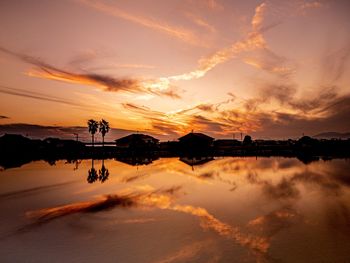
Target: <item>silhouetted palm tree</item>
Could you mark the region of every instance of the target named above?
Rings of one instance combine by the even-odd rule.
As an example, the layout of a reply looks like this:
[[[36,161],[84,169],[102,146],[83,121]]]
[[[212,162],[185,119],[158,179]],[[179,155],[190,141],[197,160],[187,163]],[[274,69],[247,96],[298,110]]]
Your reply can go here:
[[[102,119],[99,123],[99,131],[102,135],[102,146],[104,146],[104,139],[105,135],[109,132],[110,128],[109,124],[106,120]]]
[[[92,136],[92,146],[94,146],[94,136],[98,129],[98,122],[92,119],[90,119],[90,121],[89,119],[87,123],[88,125],[89,134],[90,132]]]

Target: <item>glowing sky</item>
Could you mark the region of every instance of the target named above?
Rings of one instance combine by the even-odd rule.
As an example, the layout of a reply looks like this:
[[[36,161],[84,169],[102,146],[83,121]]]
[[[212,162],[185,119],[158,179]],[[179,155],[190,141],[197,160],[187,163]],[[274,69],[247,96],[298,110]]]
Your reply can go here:
[[[152,0],[118,1],[90,0],[34,1],[6,0],[0,2],[0,124],[4,130],[12,125],[28,133],[26,124],[34,124],[44,128],[51,126],[62,128],[84,126],[89,118],[108,120],[113,128],[130,131],[140,131],[152,133],[166,139],[172,139],[192,130],[204,132],[219,138],[236,136],[241,132],[264,138],[280,138],[297,137],[303,133],[312,135],[327,131],[345,132],[350,130],[350,74],[350,29],[350,1],[342,0],[247,1],[223,0],[188,0],[176,1]]]

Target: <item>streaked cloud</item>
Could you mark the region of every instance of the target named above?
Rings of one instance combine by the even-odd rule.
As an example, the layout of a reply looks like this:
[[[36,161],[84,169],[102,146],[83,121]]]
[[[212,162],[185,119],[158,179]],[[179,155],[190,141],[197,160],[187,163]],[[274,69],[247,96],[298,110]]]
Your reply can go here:
[[[30,70],[26,73],[28,76],[77,84],[86,85],[97,87],[103,91],[114,92],[146,93],[161,96],[166,96],[175,99],[181,98],[180,94],[181,90],[172,85],[163,86],[158,80],[146,80],[135,78],[130,78],[114,77],[107,75],[95,73],[79,73],[62,69],[49,64],[37,58],[28,55],[17,53],[7,49],[0,47],[0,51],[13,56],[25,62],[35,66],[35,68]]]
[[[324,3],[320,1],[306,1],[302,3],[299,8],[300,8],[300,10],[304,11],[308,9],[317,9],[323,7],[324,7]]]
[[[157,31],[163,33],[187,43],[192,45],[201,46],[206,46],[204,42],[200,40],[200,38],[196,34],[191,31],[187,29],[174,26],[170,25],[165,22],[142,16],[133,14],[121,9],[115,5],[107,4],[101,1],[91,0],[76,0],[86,5],[106,14],[129,21],[134,23]]]
[[[214,26],[209,24],[209,23],[199,16],[193,13],[191,13],[187,12],[186,15],[193,23],[200,27],[201,27],[206,30],[212,33],[216,32],[217,31]]]
[[[86,105],[76,102],[57,97],[42,93],[30,91],[22,89],[13,88],[2,86],[0,84],[0,93],[16,96],[27,98],[44,101],[58,103],[66,104],[71,106],[84,107],[88,107],[88,105]]]
[[[4,115],[0,115],[0,120],[5,119],[9,119],[9,117]]]
[[[338,95],[334,89],[325,89],[316,96],[302,99],[296,97],[296,86],[283,85],[282,82],[279,86],[271,85],[261,86],[256,98],[247,100],[237,99],[232,99],[216,104],[204,103],[175,112],[165,113],[159,111],[155,111],[149,108],[132,104],[124,104],[124,108],[135,114],[148,123],[150,131],[171,136],[178,136],[194,130],[200,132],[204,132],[216,137],[225,137],[230,136],[234,133],[250,133],[260,137],[280,137],[284,134],[291,137],[300,136],[306,129],[316,134],[322,126],[336,125],[337,129],[345,130],[350,129],[350,127],[345,120],[350,116],[350,109],[347,105],[348,95]],[[274,110],[267,110],[266,106],[272,103],[278,103]],[[290,132],[290,124],[296,131]],[[337,123],[337,119],[342,120]]]
[[[255,13],[252,19],[251,23],[253,32],[257,32],[257,31],[261,30],[263,22],[264,16],[265,11],[267,6],[266,3],[263,3],[259,5],[255,8]]]
[[[168,255],[160,260],[155,261],[154,263],[167,263],[176,262],[193,261],[194,258],[198,255],[202,255],[204,254],[211,258],[211,262],[219,262],[214,258],[218,257],[217,252],[215,245],[215,242],[212,240],[202,240],[200,241],[194,242],[190,244],[183,246],[178,250],[174,253],[172,253]]]
[[[252,29],[243,40],[238,41],[234,43],[229,47],[222,49],[207,57],[200,59],[198,63],[198,68],[190,72],[163,78],[161,79],[165,82],[184,80],[188,80],[197,79],[203,77],[208,72],[214,68],[218,65],[224,63],[240,54],[240,53],[254,50],[264,48],[266,44],[261,31],[263,29],[262,25],[263,21],[263,17],[267,4],[263,3],[256,7],[254,15],[252,19]]]
[[[199,6],[204,7],[209,10],[212,11],[219,11],[224,9],[224,6],[219,2],[221,1],[215,0],[188,0],[190,3],[196,6]]]
[[[79,134],[79,140],[89,142],[92,137],[89,135],[87,127],[79,126],[64,126],[54,125],[50,126],[46,125],[39,125],[27,123],[11,123],[9,124],[0,124],[0,134],[10,133],[11,134],[20,134],[28,136],[35,139],[41,139],[51,137],[58,137],[64,139],[75,139],[75,134]],[[106,136],[106,141],[113,141],[116,139],[134,132],[136,131],[131,130],[114,128],[112,127],[110,131]],[[151,133],[152,135],[156,136],[155,134]]]

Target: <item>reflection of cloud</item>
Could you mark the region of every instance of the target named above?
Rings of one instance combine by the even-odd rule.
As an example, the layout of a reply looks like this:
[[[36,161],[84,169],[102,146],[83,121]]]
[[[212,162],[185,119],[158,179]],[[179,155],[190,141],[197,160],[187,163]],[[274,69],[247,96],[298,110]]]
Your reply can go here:
[[[127,183],[132,182],[137,180],[142,179],[150,175],[146,173],[140,173],[142,174],[138,174],[136,175],[123,178],[121,181]]]
[[[267,238],[271,238],[279,232],[291,226],[301,220],[301,216],[293,209],[290,207],[286,207],[274,211],[263,216],[260,216],[248,222],[247,227],[261,234]]]
[[[74,181],[72,182],[67,182],[50,185],[42,186],[16,191],[0,194],[0,200],[2,199],[6,199],[22,197],[37,194],[46,191],[50,191],[54,189],[54,188],[58,188],[64,186],[74,183]]]
[[[265,181],[266,182],[262,182],[263,192],[272,199],[276,199],[278,200],[283,199],[287,199],[291,198],[294,199],[298,197],[299,197],[299,191],[293,183],[285,178],[283,178],[278,184],[274,185]]]
[[[214,255],[212,254],[217,254],[217,251],[214,251],[213,247],[214,243],[213,240],[205,240],[203,241],[198,241],[188,245],[186,245],[182,247],[174,253],[167,256],[163,259],[155,261],[155,263],[163,263],[178,262],[182,262],[186,261],[187,262],[192,261],[194,257],[200,253],[203,254],[211,254],[207,256],[213,259],[209,262],[218,262],[213,260]]]
[[[169,195],[175,194],[181,187],[173,187],[168,189],[149,192],[143,193],[137,193],[118,195],[117,194],[111,195],[106,195],[101,197],[97,200],[84,202],[76,203],[50,208],[43,209],[26,213],[27,216],[36,220],[34,225],[40,225],[49,222],[58,218],[74,214],[81,213],[94,213],[112,209],[116,207],[124,207],[122,208],[137,206],[139,205],[141,201],[158,199],[157,198],[159,194],[160,198],[158,203],[165,202],[165,205],[172,200]]]
[[[201,226],[204,228],[210,229],[214,231],[220,235],[225,237],[231,239],[241,245],[262,253],[268,252],[269,244],[265,238],[242,233],[238,227],[234,227],[223,222],[211,215],[207,210],[200,207],[195,207],[188,205],[175,205],[171,207],[165,207],[168,209],[177,211],[193,215],[199,217],[201,220]]]
[[[238,227],[234,227],[223,222],[216,218],[205,209],[200,207],[196,207],[189,205],[182,205],[174,204],[174,196],[182,187],[173,187],[169,189],[119,195],[105,195],[94,201],[82,202],[56,207],[43,209],[36,211],[27,212],[26,215],[30,218],[35,219],[35,222],[20,229],[22,231],[47,223],[58,218],[78,213],[92,213],[109,210],[118,207],[124,208],[141,206],[154,207],[161,209],[165,209],[185,213],[198,217],[201,221],[201,227],[212,230],[222,236],[230,239],[243,246],[263,254],[267,251],[269,244],[264,238],[243,233]]]

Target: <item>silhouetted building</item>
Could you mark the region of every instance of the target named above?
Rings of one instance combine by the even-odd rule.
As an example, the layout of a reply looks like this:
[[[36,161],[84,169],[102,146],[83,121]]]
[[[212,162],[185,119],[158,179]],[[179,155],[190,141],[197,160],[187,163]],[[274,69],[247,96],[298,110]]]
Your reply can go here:
[[[151,136],[142,134],[133,134],[126,136],[119,139],[115,140],[116,144],[117,147],[122,148],[128,149],[131,148],[142,148],[153,149],[157,147],[159,143],[159,140]]]
[[[251,145],[252,144],[252,140],[251,136],[247,135],[244,137],[243,144],[244,145]]]
[[[64,140],[57,138],[51,138],[51,137],[43,140],[43,144],[45,148],[45,149],[50,150],[80,150],[84,148],[85,147],[84,143],[74,140]]]
[[[1,148],[0,154],[2,155],[15,154],[21,154],[25,152],[29,152],[36,151],[40,149],[42,145],[40,140],[32,140],[28,138],[21,135],[13,134],[6,134],[1,137],[0,138],[0,150]]]
[[[214,147],[217,149],[228,149],[234,146],[241,146],[242,144],[239,140],[231,139],[219,139],[214,141]]]
[[[297,141],[297,145],[302,147],[313,146],[317,145],[320,142],[316,139],[312,138],[308,136],[304,136],[302,137]]]
[[[180,146],[182,150],[189,151],[195,151],[206,150],[212,147],[213,145],[214,138],[211,137],[202,133],[195,133],[191,132],[186,135],[179,138]]]

